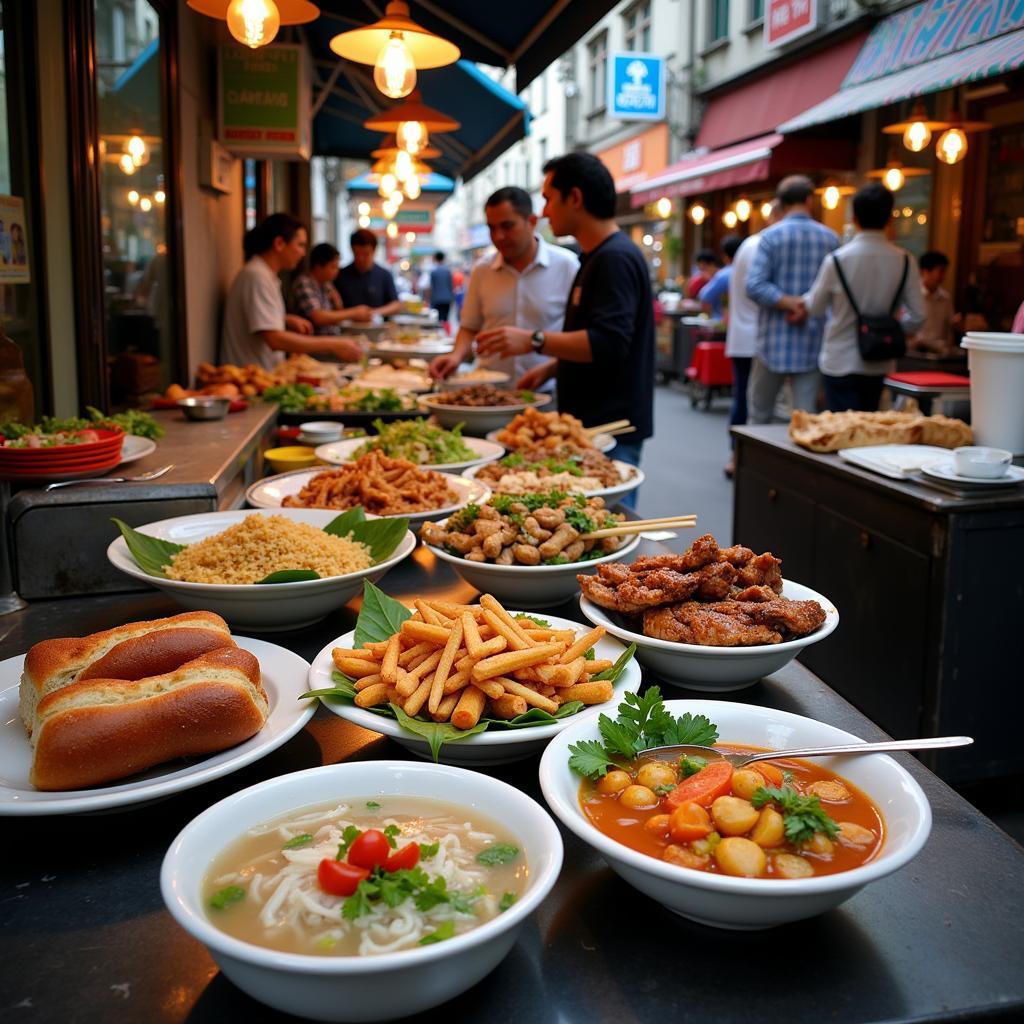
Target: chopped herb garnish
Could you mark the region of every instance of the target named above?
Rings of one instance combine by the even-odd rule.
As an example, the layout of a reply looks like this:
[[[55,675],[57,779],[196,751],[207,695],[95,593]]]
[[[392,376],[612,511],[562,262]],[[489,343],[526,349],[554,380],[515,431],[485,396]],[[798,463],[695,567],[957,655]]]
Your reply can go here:
[[[584,655],[585,660],[591,661],[596,660],[595,648],[590,648]]]
[[[366,802],[366,807],[369,809],[378,809],[382,806],[379,802],[370,800]]]
[[[488,866],[494,866],[512,862],[519,854],[519,848],[509,843],[496,843],[477,854],[476,862]]]
[[[372,899],[380,897],[380,886],[374,878],[368,878],[359,882],[355,892],[344,900],[341,913],[344,920],[352,921],[372,911]]]
[[[498,908],[500,912],[504,912],[517,902],[517,897],[515,893],[511,892],[504,892],[498,903]]]
[[[704,768],[707,763],[706,759],[696,755],[692,756],[685,755],[680,759],[679,766],[681,777],[684,779],[696,774]]]
[[[436,930],[420,939],[418,944],[421,946],[429,945],[452,938],[455,933],[455,924],[453,920],[448,920],[441,923]]]
[[[338,848],[335,860],[343,860],[350,846],[361,833],[360,829],[353,825],[349,825],[344,830],[342,834],[342,840]]]
[[[420,856],[421,860],[427,860],[436,856],[439,852],[440,842],[435,842],[430,844],[419,844]]]
[[[790,843],[797,844],[810,840],[817,831],[832,839],[839,833],[839,826],[821,807],[819,799],[816,795],[806,796],[787,785],[781,788],[769,787],[761,787],[751,796],[751,802],[755,808],[760,808],[770,802],[778,804],[782,811],[786,838]]]
[[[212,908],[218,910],[224,910],[230,905],[239,901],[245,897],[245,890],[237,886],[232,885],[221,889],[211,897],[209,903]]]
[[[294,849],[305,846],[313,841],[313,835],[306,833],[294,837],[284,843],[282,849]]]
[[[397,837],[401,835],[401,829],[396,825],[392,824],[387,826],[382,830],[387,839],[389,846],[393,849],[397,848]]]

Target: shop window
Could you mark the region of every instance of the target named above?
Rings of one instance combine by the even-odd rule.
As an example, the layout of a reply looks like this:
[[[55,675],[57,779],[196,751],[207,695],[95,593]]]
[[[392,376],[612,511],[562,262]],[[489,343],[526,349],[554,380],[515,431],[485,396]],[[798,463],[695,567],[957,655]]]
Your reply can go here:
[[[933,178],[931,174],[907,177],[904,186],[896,192],[893,218],[895,243],[919,257],[924,252],[928,250],[931,233],[930,216]]]
[[[728,38],[729,32],[729,0],[707,0],[707,42],[708,46]]]
[[[604,108],[606,104],[605,91],[606,86],[607,68],[608,37],[606,30],[587,43],[589,96],[591,113],[596,112]]]
[[[747,23],[752,24],[763,19],[764,15],[764,0],[747,0]]]
[[[99,219],[101,249],[103,319],[109,400],[112,405],[136,404],[145,393],[161,388],[179,377],[174,264],[168,225],[169,192],[172,180],[166,137],[164,59],[160,12],[148,0],[136,0],[127,12],[123,0],[94,0],[95,91],[99,158],[98,165]]]
[[[651,41],[651,7],[650,0],[643,0],[627,10],[623,16],[624,28],[625,49],[630,51],[649,52]]]
[[[29,5],[0,1],[0,325],[21,350],[24,367],[33,390],[35,414],[53,412],[44,316],[45,303],[38,179],[38,144],[35,133],[39,118],[35,108],[34,67],[31,56],[35,51],[34,13]],[[0,391],[0,419],[18,418],[29,413],[17,410],[10,387]]]

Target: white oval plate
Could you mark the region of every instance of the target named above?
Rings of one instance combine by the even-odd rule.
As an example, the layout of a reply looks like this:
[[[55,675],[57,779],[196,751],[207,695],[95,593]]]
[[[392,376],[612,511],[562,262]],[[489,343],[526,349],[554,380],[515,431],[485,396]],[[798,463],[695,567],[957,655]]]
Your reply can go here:
[[[270,708],[269,718],[259,733],[239,745],[184,765],[180,760],[161,765],[129,780],[83,790],[47,792],[36,790],[28,780],[32,757],[30,744],[19,715],[19,686],[24,654],[0,662],[0,816],[66,814],[125,807],[177,793],[231,773],[269,754],[301,730],[315,712],[315,702],[297,700],[306,690],[309,665],[302,657],[277,645],[258,639],[234,636],[239,647],[257,656]]]
[[[588,497],[616,497],[626,494],[639,488],[645,480],[645,474],[639,468],[619,460],[615,460],[614,463],[622,480],[621,484],[592,490],[586,490],[581,493]],[[466,471],[465,476],[470,479],[476,479],[479,465]],[[634,471],[632,476],[628,476],[629,472]]]
[[[313,476],[325,471],[331,467],[321,467],[313,470],[298,470],[269,477],[251,486],[246,493],[246,499],[249,505],[256,508],[280,508],[282,501],[286,496],[298,494]],[[471,503],[482,504],[491,496],[491,490],[482,484],[464,477],[448,474],[448,484],[460,495],[457,503],[437,509],[386,518],[408,518],[411,524],[445,516]],[[345,510],[337,509],[338,514]]]
[[[473,437],[462,437],[463,441],[467,447],[476,453],[475,459],[458,462],[442,464],[423,464],[419,468],[451,473],[458,472],[482,465],[500,458],[504,453],[504,448],[500,444]],[[355,461],[352,454],[369,439],[363,437],[343,440],[321,445],[315,449],[315,453],[320,460],[331,465],[342,465]],[[467,478],[472,479],[470,475],[466,474]]]
[[[586,715],[614,712],[624,692],[637,690],[641,681],[640,668],[634,656],[615,684],[612,699],[604,704],[588,706],[575,715],[551,724],[512,729],[491,726],[485,732],[443,745],[440,755],[442,762],[466,765],[500,764],[531,756],[544,746],[549,739]],[[431,757],[428,742],[404,730],[395,719],[338,701],[323,701],[326,707],[340,717],[366,729],[389,736],[408,750],[427,760]],[[314,659],[309,672],[309,690],[327,688],[335,685],[330,675],[334,670],[332,651],[334,647],[352,648],[355,634],[354,629],[326,645]],[[626,646],[607,634],[595,645],[595,657],[616,661]],[[590,631],[591,627],[560,617],[540,614],[553,628],[574,630],[578,637]]]
[[[131,463],[148,455],[155,451],[157,447],[156,442],[150,439],[134,435],[126,435],[122,444],[121,459],[121,464]]]
[[[599,433],[592,438],[594,447],[602,453],[606,453],[612,450],[616,446],[617,442],[614,436],[606,433]],[[487,439],[495,442],[501,444],[496,435],[504,428],[499,428],[489,432],[485,435]],[[516,450],[503,445],[509,451]]]
[[[1024,481],[1024,468],[1011,465],[1007,467],[1007,473],[1001,477],[992,478],[970,477],[956,473],[951,457],[944,461],[937,461],[926,464],[921,467],[922,474],[928,477],[965,488],[982,488],[1015,486]]]

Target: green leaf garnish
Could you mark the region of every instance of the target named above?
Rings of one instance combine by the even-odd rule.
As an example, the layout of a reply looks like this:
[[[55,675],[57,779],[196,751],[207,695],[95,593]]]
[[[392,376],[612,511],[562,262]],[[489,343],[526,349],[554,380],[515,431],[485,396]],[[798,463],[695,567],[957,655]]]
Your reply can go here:
[[[455,933],[455,921],[449,920],[442,922],[436,930],[420,939],[418,945],[423,946],[432,944],[452,938]]]
[[[224,910],[230,905],[239,901],[245,897],[245,890],[237,886],[232,885],[221,889],[210,898],[209,903],[212,908],[218,910]]]
[[[615,662],[612,667],[590,677],[592,681],[609,680],[614,684],[620,676],[634,656],[637,648],[636,643],[631,643]]]
[[[288,583],[321,579],[320,574],[313,570],[303,569],[291,569],[287,570],[280,570],[272,573],[260,580],[256,581],[257,584],[273,584]]]
[[[360,829],[354,825],[349,825],[344,829],[335,859],[340,861],[345,857],[351,844],[362,834]]]
[[[518,847],[508,843],[496,843],[477,853],[476,862],[489,867],[509,863],[517,858],[520,852]]]
[[[379,886],[374,878],[368,878],[360,881],[354,893],[345,899],[341,911],[343,919],[347,921],[352,921],[363,915],[372,912],[372,899],[380,894]]]
[[[816,795],[803,795],[788,785],[780,788],[770,787],[761,787],[754,792],[750,801],[756,809],[770,802],[778,804],[782,811],[786,838],[790,843],[799,844],[811,839],[816,832],[821,832],[832,840],[839,832],[839,827],[821,806],[819,799]]]
[[[684,779],[696,774],[704,768],[707,764],[706,759],[696,755],[691,756],[685,755],[680,758],[679,767],[681,778]]]
[[[391,709],[402,728],[423,738],[428,742],[433,760],[438,762],[441,747],[446,742],[456,742],[485,731],[489,725],[485,720],[468,730],[459,729],[447,722],[424,721],[410,716],[399,706],[391,704]]]
[[[619,768],[618,764],[609,757],[601,743],[596,740],[585,740],[569,746],[570,753],[569,766],[571,770],[587,778],[596,779],[604,776],[609,769]]]
[[[504,912],[517,902],[517,897],[515,893],[511,892],[504,892],[499,901],[498,906],[499,912]]]
[[[164,569],[172,562],[174,555],[185,549],[186,545],[177,544],[139,532],[118,518],[112,516],[111,520],[119,529],[129,550],[139,567],[147,574],[162,578],[167,578]]]
[[[398,825],[390,824],[383,829],[383,832],[388,842],[389,846],[393,849],[397,849],[397,837],[401,834],[401,830]]]
[[[519,613],[513,617],[518,621],[531,623],[537,628],[548,629],[552,628],[550,621],[538,617]]]
[[[439,841],[429,844],[419,844],[420,860],[427,860],[436,856],[439,851],[440,845]]]
[[[290,839],[283,844],[282,849],[294,849],[302,847],[312,843],[314,836],[311,834],[306,833],[294,837]]]
[[[357,620],[354,637],[355,648],[363,647],[367,642],[381,642],[389,639],[413,613],[402,604],[387,595],[367,579],[364,583],[362,606]]]
[[[369,809],[378,809],[382,806],[379,802],[371,800],[366,802],[366,807]]]

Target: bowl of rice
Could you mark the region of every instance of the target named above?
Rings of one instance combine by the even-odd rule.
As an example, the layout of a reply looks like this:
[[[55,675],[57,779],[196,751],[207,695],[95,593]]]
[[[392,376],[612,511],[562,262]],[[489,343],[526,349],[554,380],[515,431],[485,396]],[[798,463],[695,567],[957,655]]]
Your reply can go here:
[[[235,627],[265,632],[297,629],[319,621],[362,592],[364,578],[376,582],[393,566],[411,554],[417,542],[408,529],[389,556],[375,563],[366,545],[325,533],[323,528],[340,514],[331,510],[282,508],[201,513],[153,522],[136,528],[142,534],[186,547],[164,567],[164,575],[155,575],[139,565],[123,536],[113,541],[107,549],[108,560],[121,572],[158,588],[189,609],[214,611]],[[313,570],[320,578],[287,582],[261,583],[268,575],[288,570]]]

